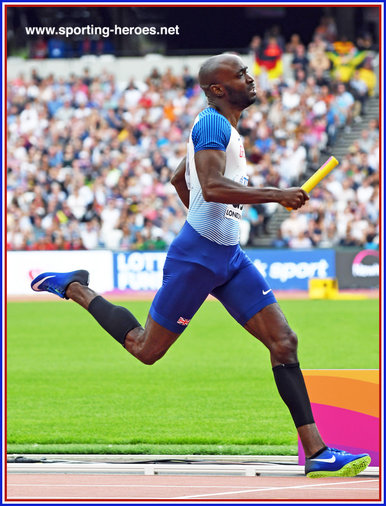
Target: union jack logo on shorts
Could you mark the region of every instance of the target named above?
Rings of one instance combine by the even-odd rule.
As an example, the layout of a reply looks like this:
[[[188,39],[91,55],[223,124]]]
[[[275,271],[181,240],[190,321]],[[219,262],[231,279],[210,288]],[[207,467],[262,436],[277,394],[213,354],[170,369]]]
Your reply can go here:
[[[186,326],[189,324],[190,320],[188,319],[184,319],[183,317],[179,317],[179,320],[178,318],[177,323],[181,325]]]

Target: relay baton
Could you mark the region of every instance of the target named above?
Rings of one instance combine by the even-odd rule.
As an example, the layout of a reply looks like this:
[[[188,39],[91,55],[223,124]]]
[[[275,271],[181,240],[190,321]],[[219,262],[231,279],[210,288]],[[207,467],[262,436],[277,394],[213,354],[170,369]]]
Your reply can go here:
[[[301,190],[302,189],[308,193],[325,177],[330,173],[332,169],[336,167],[339,163],[337,159],[333,156],[332,156],[301,186]],[[293,208],[286,208],[289,212]]]

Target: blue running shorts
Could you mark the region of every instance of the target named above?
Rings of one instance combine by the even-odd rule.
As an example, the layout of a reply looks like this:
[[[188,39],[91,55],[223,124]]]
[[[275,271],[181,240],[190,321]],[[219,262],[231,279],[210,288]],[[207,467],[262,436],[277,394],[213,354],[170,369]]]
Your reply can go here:
[[[156,295],[150,309],[150,315],[155,321],[169,330],[181,334],[209,294],[217,298],[240,325],[244,326],[249,319],[266,306],[277,301],[271,289],[263,277],[239,245],[229,246],[220,245],[203,237],[194,230],[187,221],[169,248],[163,271],[163,283]]]

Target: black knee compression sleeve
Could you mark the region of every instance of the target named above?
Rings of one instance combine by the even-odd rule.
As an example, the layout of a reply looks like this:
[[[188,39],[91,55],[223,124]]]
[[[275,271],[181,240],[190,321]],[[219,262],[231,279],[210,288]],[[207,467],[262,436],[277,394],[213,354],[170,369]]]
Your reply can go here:
[[[89,305],[88,310],[90,313],[107,332],[115,339],[124,346],[125,338],[127,333],[134,328],[142,326],[140,324],[128,309],[120,306],[113,305],[101,296],[98,296],[93,299]]]
[[[273,367],[274,376],[279,393],[285,403],[289,409],[296,427],[299,427],[303,425],[314,423],[314,421],[309,398],[302,373],[299,366],[299,363],[294,363],[290,364],[283,364]]]

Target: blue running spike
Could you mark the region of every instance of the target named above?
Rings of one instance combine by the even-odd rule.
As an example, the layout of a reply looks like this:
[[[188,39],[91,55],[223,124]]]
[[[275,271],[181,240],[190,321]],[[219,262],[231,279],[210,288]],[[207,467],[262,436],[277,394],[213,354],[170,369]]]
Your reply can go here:
[[[367,468],[371,461],[370,456],[366,453],[354,455],[344,451],[332,448],[328,448],[314,458],[306,458],[305,469],[306,476],[311,478],[330,477],[351,477],[355,476]]]
[[[76,281],[85,286],[88,286],[89,282],[89,272],[85,270],[78,270],[65,273],[50,272],[46,272],[39,275],[31,282],[31,289],[38,292],[42,291],[46,291],[54,294],[62,298],[67,299],[66,290],[69,284]]]

